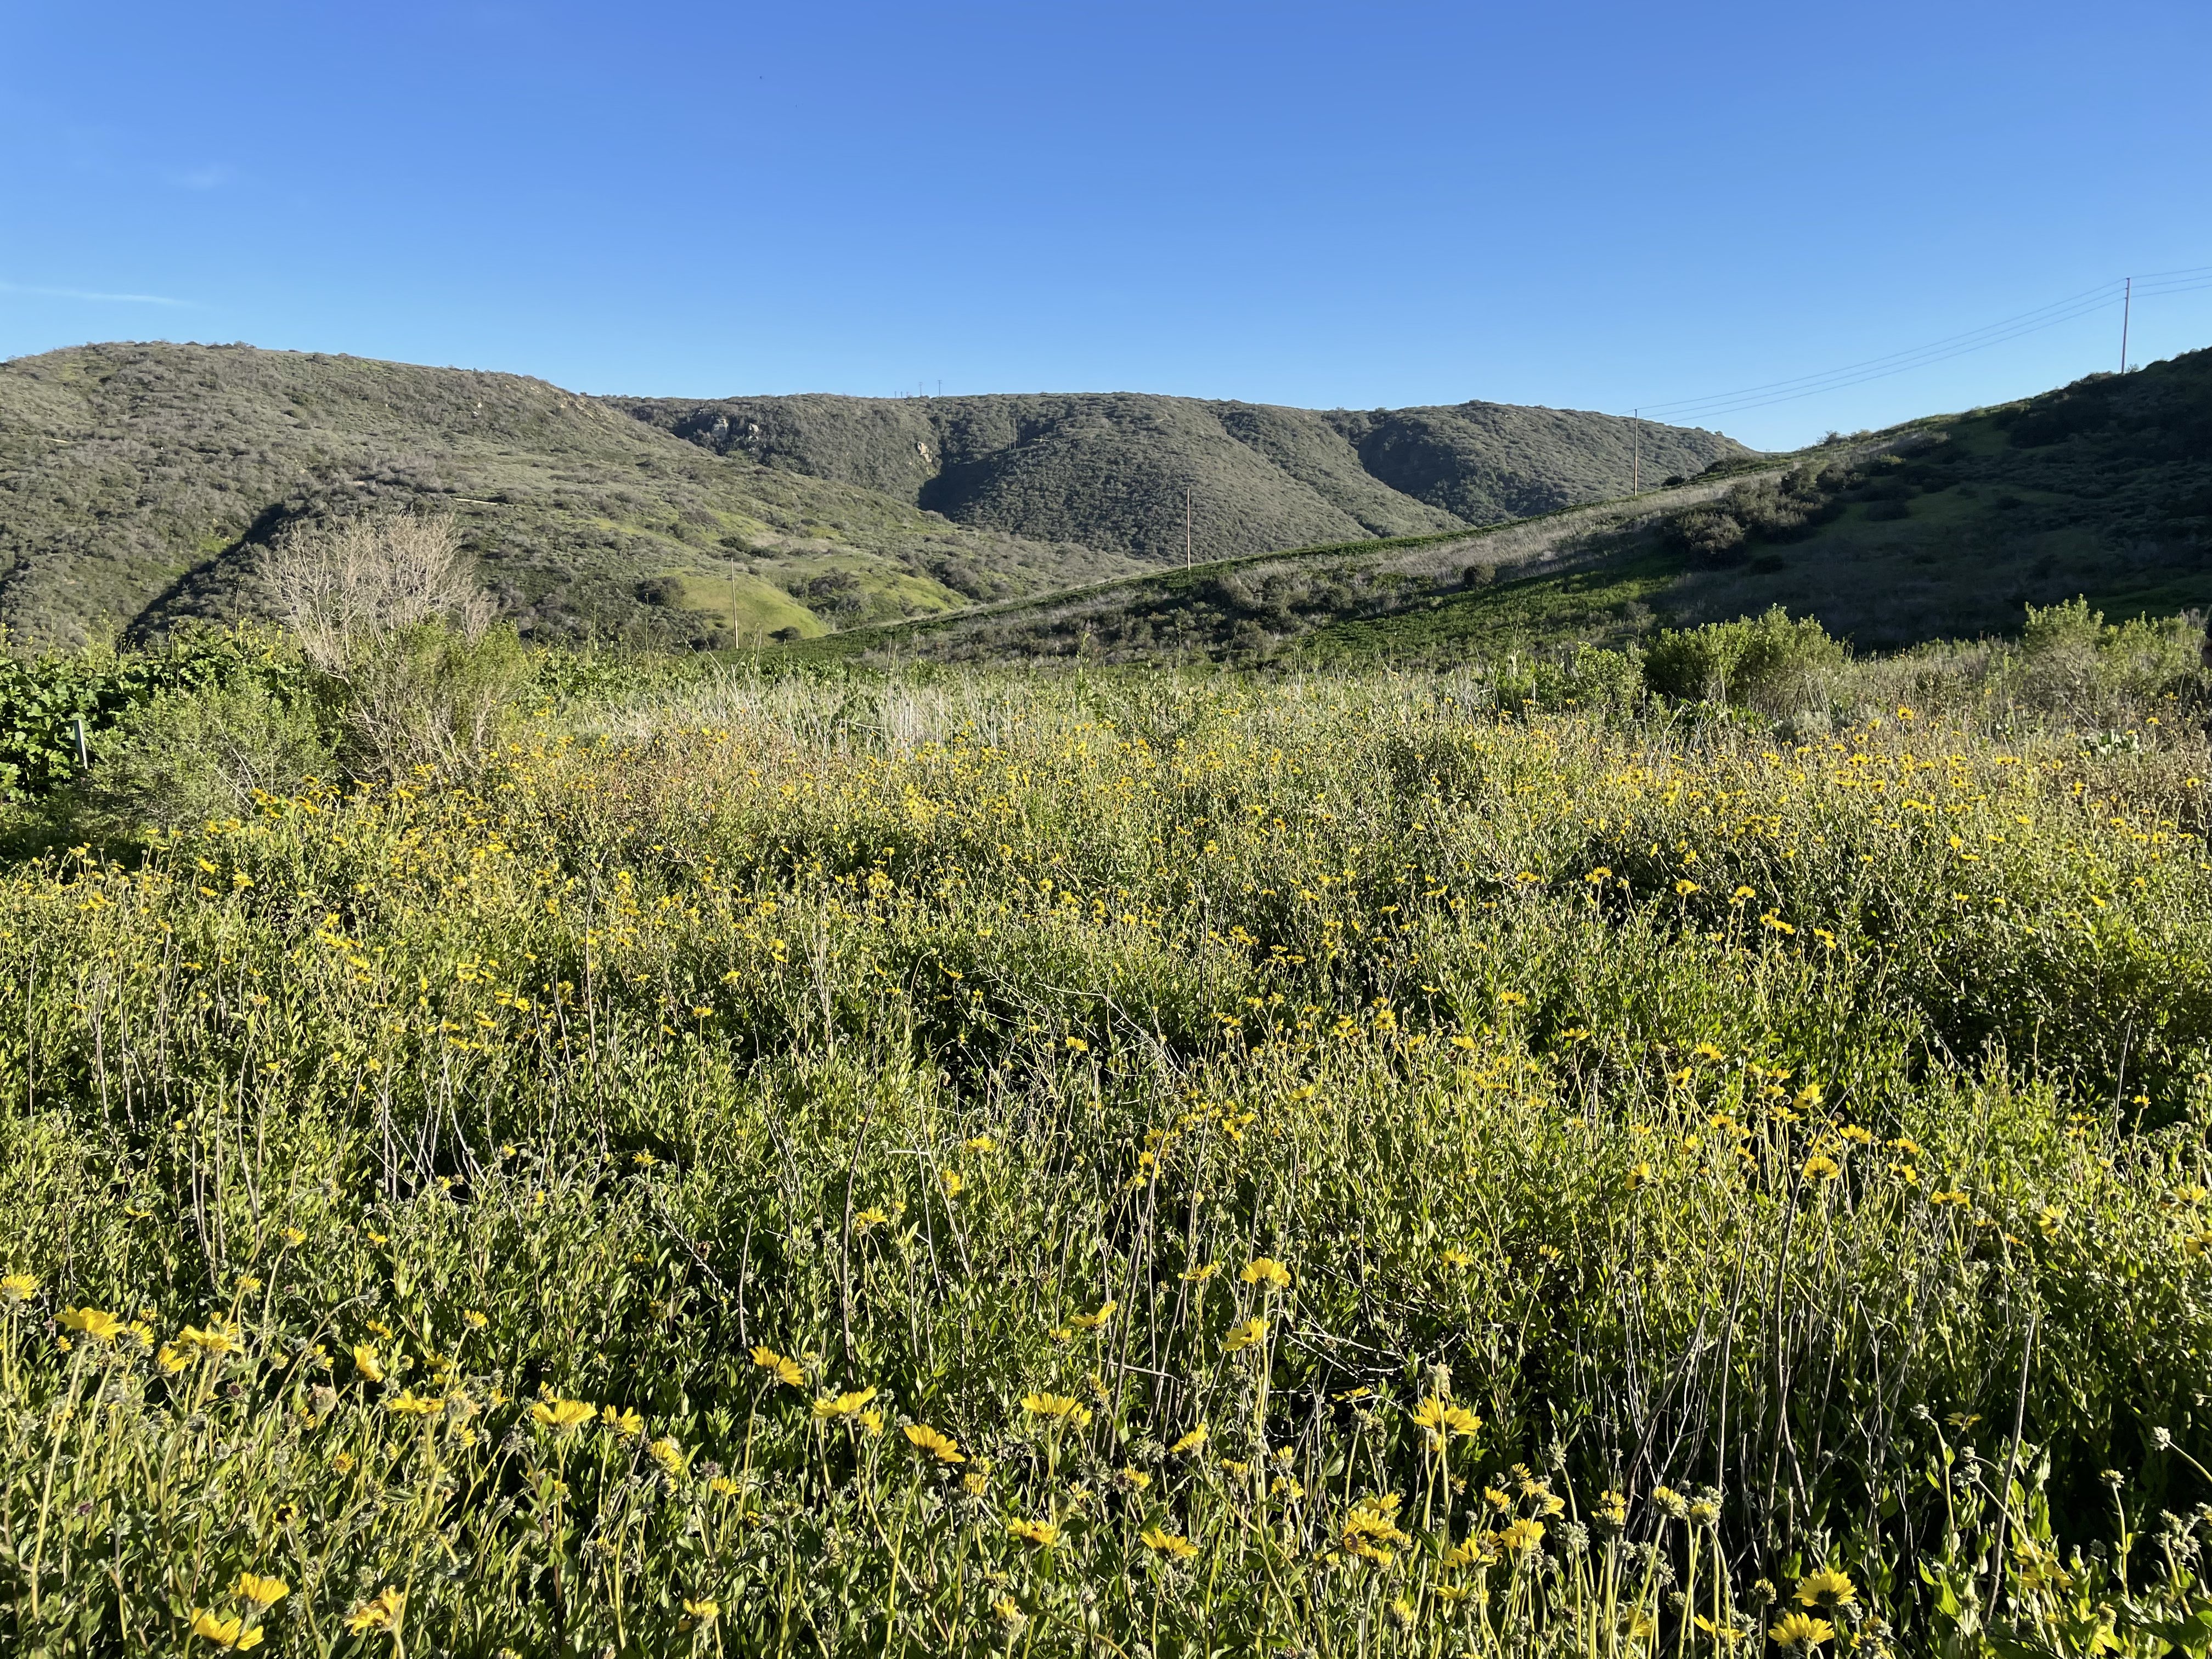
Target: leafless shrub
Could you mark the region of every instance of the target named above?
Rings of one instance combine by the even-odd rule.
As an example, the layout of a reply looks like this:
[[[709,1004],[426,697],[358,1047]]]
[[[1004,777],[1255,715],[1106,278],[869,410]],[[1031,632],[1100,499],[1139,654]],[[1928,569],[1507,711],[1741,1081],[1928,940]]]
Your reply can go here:
[[[362,641],[434,620],[449,623],[473,644],[490,625],[494,616],[449,519],[391,515],[325,526],[295,527],[274,545],[262,569],[272,613],[294,631],[310,662],[325,672],[343,678]]]
[[[273,547],[262,572],[272,612],[293,631],[307,661],[327,683],[344,714],[349,757],[357,769],[394,778],[426,768],[450,774],[472,769],[488,750],[528,666],[510,629],[494,628],[494,609],[477,583],[450,520],[389,516],[294,531]]]

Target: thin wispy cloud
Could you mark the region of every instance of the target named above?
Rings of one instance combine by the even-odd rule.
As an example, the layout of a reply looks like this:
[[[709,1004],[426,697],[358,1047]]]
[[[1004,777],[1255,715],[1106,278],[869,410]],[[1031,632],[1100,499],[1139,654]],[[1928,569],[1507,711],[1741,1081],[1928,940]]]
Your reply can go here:
[[[0,294],[33,297],[52,298],[92,302],[143,304],[179,307],[192,305],[192,301],[156,295],[107,292],[0,282]]]
[[[168,182],[179,188],[198,191],[212,190],[228,183],[236,175],[231,167],[220,165],[211,165],[168,174]]]

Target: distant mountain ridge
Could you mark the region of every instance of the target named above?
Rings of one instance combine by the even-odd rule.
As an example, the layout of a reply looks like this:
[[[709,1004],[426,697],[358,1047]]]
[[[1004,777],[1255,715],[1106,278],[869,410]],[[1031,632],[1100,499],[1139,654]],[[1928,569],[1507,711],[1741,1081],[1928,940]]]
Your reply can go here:
[[[428,510],[453,516],[504,613],[540,640],[604,638],[672,647],[726,645],[860,621],[889,620],[1056,588],[1136,568],[1120,556],[969,529],[866,489],[708,453],[592,399],[528,377],[234,346],[118,343],[81,347],[0,363],[0,622],[18,646],[157,635],[182,622],[254,613],[261,552],[290,525],[365,512]]]
[[[1037,539],[1074,542],[1155,562],[1180,562],[1184,550],[1185,490],[1189,490],[1192,544],[1199,558],[1218,558],[1358,538],[1417,534],[1496,523],[1627,493],[1640,465],[1647,483],[1753,453],[1722,434],[1597,414],[1483,403],[1401,410],[1326,410],[1118,392],[877,399],[812,394],[713,399],[610,398],[607,402],[696,445],[769,467],[860,485],[965,524]]]
[[[17,647],[156,635],[183,623],[254,613],[263,550],[291,525],[367,511],[431,510],[453,516],[501,609],[531,637],[723,647],[944,612],[1080,585],[1182,559],[1186,486],[1197,558],[1468,526],[1621,493],[1639,447],[1648,475],[1692,471],[1744,450],[1720,435],[1568,412],[1473,404],[1434,410],[1325,412],[1129,393],[893,400],[813,396],[702,401],[584,397],[529,377],[234,346],[116,343],[0,362],[0,623]]]

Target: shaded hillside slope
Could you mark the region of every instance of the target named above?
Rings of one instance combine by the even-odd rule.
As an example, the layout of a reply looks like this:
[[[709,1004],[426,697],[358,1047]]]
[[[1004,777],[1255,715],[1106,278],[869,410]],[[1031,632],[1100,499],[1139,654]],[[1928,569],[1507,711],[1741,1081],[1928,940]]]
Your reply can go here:
[[[1103,661],[1389,659],[1437,662],[1584,641],[1620,646],[1658,629],[1758,614],[1777,604],[1871,650],[2018,629],[2026,609],[2081,596],[2113,618],[2212,610],[2212,352],[2197,352],[2122,377],[2100,376],[2009,405],[1929,419],[1792,455],[1724,462],[1690,484],[1478,533],[1354,544],[1131,579],[905,627],[864,630],[805,650],[974,659],[1074,656]]]
[[[1328,411],[1128,393],[873,399],[813,395],[700,400],[609,399],[645,421],[719,453],[742,455],[770,467],[860,484],[969,524],[1037,538],[1079,542],[1157,562],[1181,562],[1185,552],[1185,489],[1190,489],[1193,547],[1201,561],[1372,536],[1394,537],[1494,523],[1627,493],[1638,449],[1647,482],[1749,453],[1721,434],[1585,413],[1480,403],[1400,410]]]
[[[2114,617],[2212,608],[2212,349],[2152,364],[2124,377],[2105,374],[2014,404],[1917,422],[1893,434],[1893,456],[1828,492],[1802,520],[1764,528],[1759,503],[1686,523],[1674,542],[1686,556],[1683,575],[1666,596],[1668,609],[1693,621],[1730,617],[1781,603],[1871,648],[2017,628],[2026,604],[2047,605],[2080,595]]]
[[[854,485],[710,453],[587,398],[526,377],[231,346],[106,343],[0,363],[0,620],[18,641],[69,643],[252,610],[258,550],[289,523],[371,507],[431,508],[454,515],[496,597],[527,634],[546,638],[616,637],[675,645],[726,644],[748,636],[921,613],[1062,586],[1129,568],[1121,556],[969,529]]]

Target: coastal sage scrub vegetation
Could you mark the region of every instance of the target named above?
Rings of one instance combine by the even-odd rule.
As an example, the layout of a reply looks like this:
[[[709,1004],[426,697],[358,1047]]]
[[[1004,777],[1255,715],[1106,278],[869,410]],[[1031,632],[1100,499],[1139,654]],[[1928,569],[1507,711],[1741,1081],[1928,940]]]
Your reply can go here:
[[[2212,1347],[2212,949],[2203,744],[2165,702],[2119,744],[1935,720],[1907,705],[1798,737],[1720,711],[1513,707],[1463,675],[1280,680],[987,674],[696,681],[670,696],[518,707],[498,749],[469,769],[315,782],[9,869],[0,902],[0,1646],[26,1653],[1309,1655],[2206,1652],[2206,1352]]]

